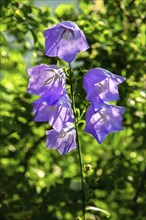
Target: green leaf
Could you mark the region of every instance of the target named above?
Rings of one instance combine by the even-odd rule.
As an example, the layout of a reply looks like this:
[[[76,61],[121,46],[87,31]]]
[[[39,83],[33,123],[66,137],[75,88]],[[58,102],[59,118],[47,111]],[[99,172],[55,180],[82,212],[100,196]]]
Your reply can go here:
[[[110,216],[110,213],[107,211],[103,209],[92,206],[87,206],[86,209],[88,211],[102,212],[108,217]]]

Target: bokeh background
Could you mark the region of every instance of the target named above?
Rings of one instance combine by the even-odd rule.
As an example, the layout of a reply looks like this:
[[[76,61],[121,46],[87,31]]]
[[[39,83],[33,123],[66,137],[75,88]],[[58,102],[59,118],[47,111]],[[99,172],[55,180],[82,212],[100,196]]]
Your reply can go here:
[[[146,17],[145,13],[146,1],[140,0],[95,0],[53,1],[1,0],[1,31],[0,35],[1,53],[1,96],[1,136],[0,159],[0,220],[73,220],[82,218],[82,200],[78,154],[77,149],[62,157],[57,151],[46,149],[46,141],[45,130],[50,128],[47,123],[37,123],[33,122],[32,101],[37,98],[27,93],[28,77],[27,68],[43,63],[50,64],[57,64],[57,58],[50,58],[45,56],[43,31],[60,21],[67,20],[73,21],[83,30],[91,48],[84,53],[80,53],[72,64],[78,80],[77,95],[76,100],[78,106],[82,112],[86,103],[82,83],[83,74],[90,68],[103,67],[116,74],[124,76],[128,80],[119,86],[120,98],[115,104],[126,107],[126,111],[123,117],[123,131],[109,135],[100,146],[89,134],[83,132],[84,125],[80,125],[80,142],[82,150],[84,165],[84,174],[86,189],[86,201],[88,206],[93,206],[97,210],[89,210],[86,214],[86,220],[146,220],[146,131],[145,125],[146,119],[146,74]],[[66,66],[65,62],[59,64]]]

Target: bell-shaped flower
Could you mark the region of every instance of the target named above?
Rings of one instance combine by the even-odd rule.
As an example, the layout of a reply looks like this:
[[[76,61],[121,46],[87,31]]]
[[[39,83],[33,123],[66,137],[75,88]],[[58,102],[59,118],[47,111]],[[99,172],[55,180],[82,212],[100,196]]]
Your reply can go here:
[[[30,76],[28,88],[28,93],[41,96],[44,95],[48,94],[49,95],[53,97],[51,98],[55,101],[57,100],[62,96],[65,89],[66,78],[63,69],[55,65],[52,65],[48,66],[44,64],[42,64],[35,67],[30,68],[28,69],[28,73]]]
[[[108,134],[109,133],[113,132],[117,132],[123,129],[122,124],[122,116],[120,116],[124,113],[125,109],[124,107],[109,105],[107,105],[97,111],[95,111],[93,106],[91,105],[90,105],[87,110],[86,115],[86,125],[84,130],[92,135],[98,142],[98,143],[102,143]]]
[[[46,131],[47,139],[47,140],[46,144],[47,148],[53,149],[57,149],[61,155],[63,155],[67,153],[76,148],[77,148],[76,141],[76,131],[73,123],[67,122],[64,126],[60,132],[55,131],[57,130],[52,130]]]
[[[94,69],[90,69],[85,75],[83,80],[84,88],[86,91],[87,95],[87,99],[92,102],[99,102],[99,98],[105,102],[109,102],[111,101],[118,100],[119,98],[118,88],[117,85],[123,82],[125,79],[124,77],[116,75],[102,68],[92,68]]]
[[[63,127],[66,123],[67,122],[73,122],[74,120],[73,112],[71,106],[69,98],[67,94],[64,94],[57,102],[53,102],[52,98],[49,95],[45,97],[46,96],[44,96],[33,102],[34,117],[34,121],[39,122],[49,122],[49,123],[56,131],[60,132]]]
[[[64,60],[69,63],[73,61],[76,56],[80,51],[84,51],[88,49],[89,47],[88,43],[84,34],[79,28],[76,24],[70,21],[63,21],[65,22],[60,22],[60,23],[44,31],[44,36],[46,39],[45,43],[46,55],[50,57],[58,57],[63,60]]]

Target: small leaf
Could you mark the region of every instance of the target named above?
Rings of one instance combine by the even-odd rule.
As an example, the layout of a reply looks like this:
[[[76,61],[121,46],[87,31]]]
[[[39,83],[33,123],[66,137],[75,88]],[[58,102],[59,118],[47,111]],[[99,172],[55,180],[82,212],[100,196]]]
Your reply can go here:
[[[107,215],[108,218],[110,216],[110,213],[107,211],[100,208],[99,208],[92,206],[88,206],[87,205],[86,210],[89,210],[97,212],[102,212]]]

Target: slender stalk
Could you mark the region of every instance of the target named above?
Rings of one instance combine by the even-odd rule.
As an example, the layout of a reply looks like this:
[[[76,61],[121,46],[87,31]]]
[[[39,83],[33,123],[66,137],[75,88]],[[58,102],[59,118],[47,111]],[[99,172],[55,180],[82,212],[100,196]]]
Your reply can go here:
[[[80,171],[81,178],[82,190],[82,191],[83,209],[82,207],[83,211],[83,220],[85,220],[85,193],[84,181],[83,170],[83,165],[82,154],[80,145],[79,140],[78,124],[78,116],[76,114],[75,98],[74,96],[75,92],[73,86],[73,73],[71,69],[71,65],[69,64],[70,69],[69,73],[70,81],[71,95],[72,107],[75,118],[75,122],[76,136],[77,147],[79,159]]]

